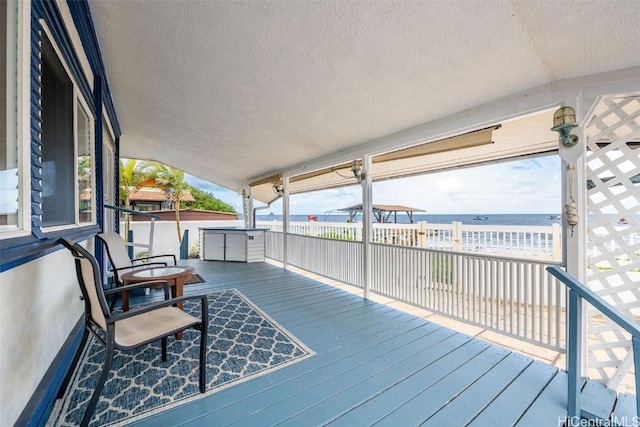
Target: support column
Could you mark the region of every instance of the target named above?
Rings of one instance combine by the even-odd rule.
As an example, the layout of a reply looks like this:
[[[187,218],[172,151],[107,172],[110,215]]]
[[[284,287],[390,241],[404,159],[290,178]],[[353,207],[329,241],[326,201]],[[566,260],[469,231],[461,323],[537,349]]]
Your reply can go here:
[[[283,268],[288,268],[288,236],[290,227],[289,218],[289,177],[283,177],[283,201],[282,205],[283,225]]]
[[[585,119],[583,111],[577,111],[577,115],[580,126],[571,133],[579,136],[578,142],[574,147],[566,148],[559,144],[559,154],[562,160],[562,198],[564,211],[562,224],[563,244],[563,261],[566,271],[582,283],[586,283],[587,263],[587,187],[586,158],[585,154],[587,142],[586,129],[586,123],[581,123]],[[572,334],[578,335],[573,343],[567,342],[567,346],[576,346],[575,350],[578,355],[577,372],[571,373],[574,378],[582,378],[588,370],[587,361],[587,342],[588,324],[584,307],[584,302],[580,301],[580,307],[576,308],[578,317],[574,317],[570,312],[567,316],[567,335]],[[573,203],[577,211],[577,224],[571,226],[568,221]],[[573,317],[574,322],[579,317],[579,324],[571,326],[569,320]],[[575,384],[569,384],[570,394]],[[579,99],[577,103],[580,106]]]
[[[244,224],[246,229],[256,228],[255,227],[253,212],[253,200],[251,194],[251,187],[248,187],[248,189],[243,189],[242,194],[243,206],[243,210]]]
[[[371,259],[372,213],[372,157],[369,155],[364,155],[362,162],[362,171],[364,176],[361,182],[362,190],[363,222],[362,226],[363,258],[363,295],[365,299],[369,299],[371,284],[371,270],[372,272]]]

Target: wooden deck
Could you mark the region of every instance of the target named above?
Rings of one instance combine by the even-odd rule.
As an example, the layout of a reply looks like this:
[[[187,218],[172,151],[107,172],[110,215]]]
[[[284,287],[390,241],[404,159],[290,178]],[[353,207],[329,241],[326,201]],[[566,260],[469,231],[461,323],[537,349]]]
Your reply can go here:
[[[377,425],[400,426],[426,425],[431,426],[512,426],[557,426],[566,416],[567,374],[553,367],[375,302],[369,301],[341,290],[267,263],[248,264],[207,261],[189,261],[207,283],[185,286],[185,293],[199,293],[219,289],[236,288],[318,354],[311,358],[138,422],[134,426],[227,426],[315,425],[356,426]],[[161,292],[152,291],[151,299],[160,297]]]

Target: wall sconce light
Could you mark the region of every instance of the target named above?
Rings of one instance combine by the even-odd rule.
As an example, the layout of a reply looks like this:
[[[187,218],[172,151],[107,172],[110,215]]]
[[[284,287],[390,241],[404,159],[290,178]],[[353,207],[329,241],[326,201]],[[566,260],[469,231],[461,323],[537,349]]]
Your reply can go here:
[[[276,182],[272,183],[272,188],[275,194],[279,196],[282,196],[284,187],[282,183],[281,183]]]
[[[356,160],[355,159],[352,163],[351,167],[351,171],[356,179],[358,183],[360,183],[365,179],[366,175],[362,170],[361,164]]]
[[[570,148],[576,145],[579,139],[577,135],[570,134],[571,130],[577,126],[575,110],[573,108],[565,106],[558,109],[554,114],[552,131],[555,131],[559,133],[559,140],[565,148]]]

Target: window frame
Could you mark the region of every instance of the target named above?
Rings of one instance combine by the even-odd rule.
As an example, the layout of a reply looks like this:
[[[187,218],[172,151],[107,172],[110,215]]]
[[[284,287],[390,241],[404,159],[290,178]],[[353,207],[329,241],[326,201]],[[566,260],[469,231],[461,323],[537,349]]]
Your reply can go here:
[[[7,112],[11,106],[11,101],[15,98],[15,114],[10,118],[15,120],[15,126],[12,131],[16,146],[18,171],[18,205],[17,224],[15,229],[0,229],[0,241],[4,247],[7,240],[27,236],[32,233],[31,210],[30,123],[30,87],[31,83],[30,74],[30,31],[25,30],[30,28],[31,18],[31,9],[28,2],[8,2],[6,6],[15,5],[14,16],[10,16],[7,8],[7,49],[5,53],[7,57],[7,70],[10,65],[12,72],[6,74],[7,100]],[[9,44],[15,44],[15,49],[9,50]],[[8,121],[9,115],[3,119]],[[10,30],[13,38],[9,37]],[[9,127],[13,123],[8,123]]]
[[[73,223],[41,227],[42,232],[46,234],[75,228],[85,226],[97,225],[96,192],[96,168],[95,137],[95,119],[93,111],[89,108],[89,104],[84,97],[80,89],[76,76],[72,72],[61,50],[55,37],[45,21],[40,19],[42,37],[46,36],[63,67],[65,72],[73,87],[72,125],[73,135],[73,153],[74,187],[73,191],[74,215],[74,219]],[[89,143],[91,156],[91,221],[81,223],[79,219],[79,201],[78,178],[77,165],[78,167],[78,108],[80,105],[89,119],[89,131],[90,139]]]
[[[86,101],[82,96],[78,88],[74,86],[74,162],[75,202],[76,206],[75,213],[75,225],[79,226],[91,224],[97,224],[97,218],[96,195],[97,191],[96,178],[96,162],[95,125],[95,119]],[[89,120],[88,130],[89,136],[89,155],[91,158],[91,198],[90,202],[91,210],[90,220],[85,222],[81,222],[79,217],[80,191],[78,187],[78,168],[79,140],[78,125],[79,121],[78,108],[81,107]]]

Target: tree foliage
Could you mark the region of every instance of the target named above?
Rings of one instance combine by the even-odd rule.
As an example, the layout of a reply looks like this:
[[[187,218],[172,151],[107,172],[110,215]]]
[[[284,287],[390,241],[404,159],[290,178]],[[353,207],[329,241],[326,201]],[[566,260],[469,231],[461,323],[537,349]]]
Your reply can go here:
[[[199,189],[189,184],[186,184],[186,188],[190,191],[195,200],[195,202],[186,203],[181,201],[181,207],[183,208],[188,207],[193,209],[197,209],[213,211],[236,213],[235,209],[231,206],[215,197],[210,193]]]
[[[158,162],[130,160],[120,162],[120,199],[124,200],[125,208],[130,208],[129,191],[143,187],[150,187],[161,188],[167,195],[168,201],[176,214],[176,224],[179,242],[182,241],[179,212],[179,208],[188,208],[235,213],[233,207],[216,198],[212,194],[194,187],[184,181],[184,172],[180,170]],[[187,190],[191,192],[196,202],[185,202],[181,201]]]

